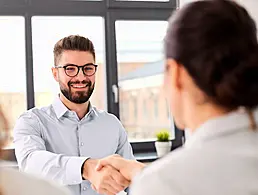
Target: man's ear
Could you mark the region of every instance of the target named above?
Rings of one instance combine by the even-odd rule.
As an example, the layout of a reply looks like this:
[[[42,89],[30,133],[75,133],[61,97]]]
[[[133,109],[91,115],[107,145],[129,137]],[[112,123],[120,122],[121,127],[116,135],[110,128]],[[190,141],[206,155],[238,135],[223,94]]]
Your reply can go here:
[[[59,82],[59,80],[58,69],[54,67],[51,68],[54,79],[58,82]]]

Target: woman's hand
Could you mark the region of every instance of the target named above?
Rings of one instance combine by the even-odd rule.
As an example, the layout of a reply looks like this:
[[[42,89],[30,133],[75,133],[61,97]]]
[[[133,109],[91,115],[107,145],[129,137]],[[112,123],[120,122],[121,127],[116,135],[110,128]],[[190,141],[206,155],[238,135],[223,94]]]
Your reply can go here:
[[[120,156],[116,154],[115,154],[102,159],[98,161],[98,163],[96,167],[96,170],[99,171],[104,167],[108,165],[109,165],[118,170],[127,180],[131,181],[135,175],[143,169],[145,165],[144,164],[134,160],[129,160],[125,159]]]

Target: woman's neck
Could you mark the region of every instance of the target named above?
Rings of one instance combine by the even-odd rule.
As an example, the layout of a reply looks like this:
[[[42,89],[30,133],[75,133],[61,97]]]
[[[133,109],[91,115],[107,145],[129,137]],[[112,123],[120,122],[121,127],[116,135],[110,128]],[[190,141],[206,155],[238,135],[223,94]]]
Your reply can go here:
[[[226,114],[226,113],[230,112],[230,110],[220,107],[210,103],[207,103],[203,105],[198,105],[193,108],[188,108],[192,111],[188,111],[189,115],[188,113],[186,124],[187,128],[189,128],[192,134],[193,133],[201,126],[201,125],[210,120],[214,118],[216,118]]]

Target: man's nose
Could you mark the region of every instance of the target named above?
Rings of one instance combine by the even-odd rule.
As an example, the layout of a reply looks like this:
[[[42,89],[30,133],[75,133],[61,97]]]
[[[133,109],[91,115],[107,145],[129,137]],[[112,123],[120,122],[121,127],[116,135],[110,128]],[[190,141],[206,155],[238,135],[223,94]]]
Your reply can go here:
[[[82,69],[80,66],[79,71],[76,77],[80,80],[81,79],[83,79],[84,81],[85,77],[87,77],[83,72],[83,67]]]

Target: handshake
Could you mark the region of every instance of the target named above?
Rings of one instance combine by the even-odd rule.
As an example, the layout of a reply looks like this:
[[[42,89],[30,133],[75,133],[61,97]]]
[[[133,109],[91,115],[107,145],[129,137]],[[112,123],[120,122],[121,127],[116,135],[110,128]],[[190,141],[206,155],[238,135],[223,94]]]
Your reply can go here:
[[[143,169],[144,165],[141,163],[134,160],[127,160],[118,155],[113,155],[99,160],[95,159],[90,159],[86,160],[83,166],[82,176],[85,180],[89,180],[92,184],[92,188],[100,194],[114,195],[123,190],[129,186],[134,176]]]

